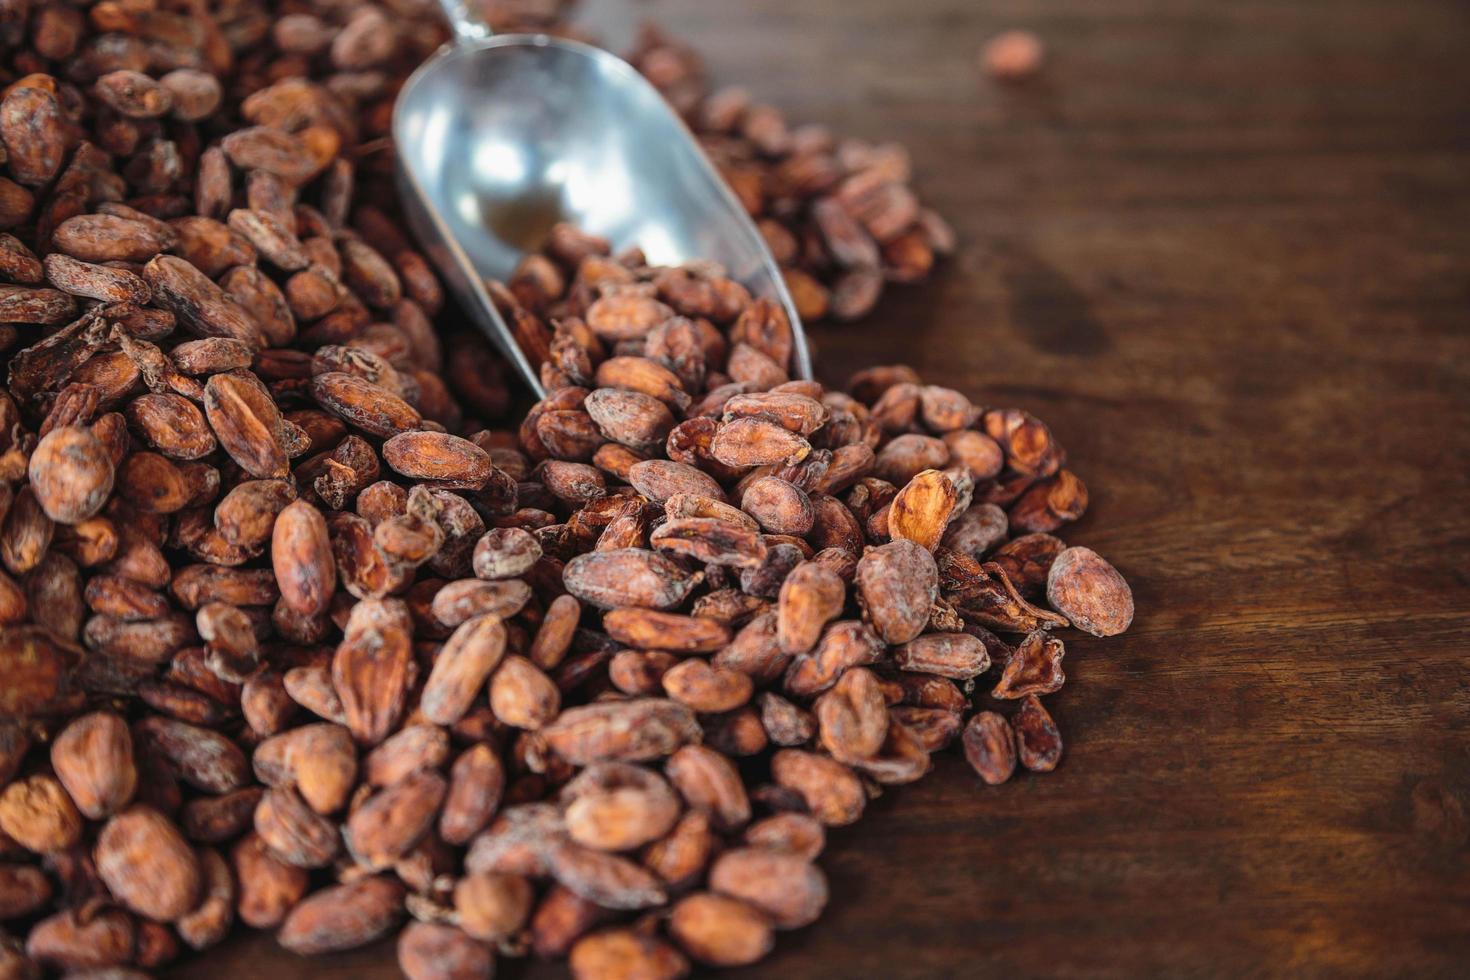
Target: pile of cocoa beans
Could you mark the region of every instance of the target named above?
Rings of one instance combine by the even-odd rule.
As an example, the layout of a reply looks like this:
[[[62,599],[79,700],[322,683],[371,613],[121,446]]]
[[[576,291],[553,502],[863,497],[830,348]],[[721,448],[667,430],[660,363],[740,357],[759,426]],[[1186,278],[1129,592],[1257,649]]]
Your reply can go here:
[[[515,418],[499,360],[446,309],[438,279],[393,218],[386,129],[395,86],[445,35],[426,5],[105,0],[87,7],[0,0],[0,349],[7,380],[0,420],[0,977],[145,975],[247,926],[304,955],[352,948],[396,933],[398,962],[411,978],[490,977],[496,956],[568,956],[577,977],[682,976],[693,964],[744,965],[819,915],[829,896],[818,860],[827,827],[851,823],[881,789],[916,779],[955,741],[987,784],[1058,765],[1063,741],[1041,699],[1062,687],[1063,628],[1116,635],[1133,617],[1127,584],[1102,558],[1055,535],[1086,508],[1087,492],[1045,424],[1020,409],[988,408],[895,366],[862,371],[843,393],[792,376],[791,323],[712,265],[649,269],[641,255],[561,226],[494,296],[542,373],[549,396]],[[526,7],[534,27],[556,14]]]

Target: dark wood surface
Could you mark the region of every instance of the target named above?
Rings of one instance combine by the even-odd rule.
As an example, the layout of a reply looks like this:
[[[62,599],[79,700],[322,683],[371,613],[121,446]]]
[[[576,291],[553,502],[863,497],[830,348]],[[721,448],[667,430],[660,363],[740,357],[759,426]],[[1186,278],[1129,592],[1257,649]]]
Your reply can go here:
[[[717,78],[742,81],[801,120],[910,145],[922,194],[956,223],[965,247],[929,287],[892,291],[869,323],[816,330],[824,377],[835,382],[868,363],[904,360],[989,404],[1019,404],[1048,420],[1091,490],[1092,511],[1066,536],[1108,555],[1133,583],[1139,613],[1129,634],[1107,641],[1068,634],[1067,688],[1049,701],[1068,742],[1058,771],[986,789],[955,756],[941,759],[933,776],[878,800],[858,826],[833,834],[822,862],[834,885],[831,906],[818,925],[782,937],[771,960],[730,977],[1303,976],[1465,976],[1470,956],[1470,272],[1470,8],[1459,0],[748,0],[720,3],[636,3],[706,50]],[[186,976],[393,976],[391,946],[306,964],[261,937],[243,937],[181,971]],[[1052,58],[1043,84],[1006,92],[980,79],[974,57],[985,37],[1012,25],[1036,30]],[[564,968],[545,964],[504,973],[549,978]],[[587,4],[595,22],[629,10]]]

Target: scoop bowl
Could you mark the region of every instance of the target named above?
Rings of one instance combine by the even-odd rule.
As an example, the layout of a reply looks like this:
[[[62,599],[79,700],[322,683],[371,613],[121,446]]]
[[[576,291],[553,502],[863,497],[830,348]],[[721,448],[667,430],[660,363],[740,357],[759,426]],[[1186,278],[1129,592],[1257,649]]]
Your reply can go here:
[[[652,85],[621,58],[583,43],[540,35],[493,35],[456,8],[448,10],[458,36],[420,67],[399,92],[393,123],[401,194],[412,228],[465,311],[485,330],[538,396],[544,396],[537,369],[519,348],[487,292],[485,279],[507,280],[525,254],[538,248],[556,222],[568,222],[621,248],[638,245],[653,265],[674,265],[698,259],[715,261],[753,293],[782,304],[795,334],[792,370],[797,377],[811,378],[810,357],[802,325],[779,270],[757,229],[682,121]]]

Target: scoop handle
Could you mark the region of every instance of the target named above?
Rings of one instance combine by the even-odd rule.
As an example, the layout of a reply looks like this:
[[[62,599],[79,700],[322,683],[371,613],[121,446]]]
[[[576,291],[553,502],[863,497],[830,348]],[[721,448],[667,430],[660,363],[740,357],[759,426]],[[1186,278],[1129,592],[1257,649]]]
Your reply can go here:
[[[484,40],[494,35],[489,24],[473,9],[473,0],[438,0],[441,8],[455,35],[456,42],[461,43]]]

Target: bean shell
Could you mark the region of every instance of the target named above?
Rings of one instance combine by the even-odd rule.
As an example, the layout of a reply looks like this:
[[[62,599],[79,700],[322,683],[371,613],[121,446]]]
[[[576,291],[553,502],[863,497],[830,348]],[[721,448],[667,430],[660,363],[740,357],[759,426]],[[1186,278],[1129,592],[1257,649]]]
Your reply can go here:
[[[1080,629],[1097,636],[1110,636],[1122,633],[1131,625],[1134,609],[1132,593],[1127,583],[1114,567],[1089,548],[1073,547],[1060,552],[1048,571],[1046,591],[1048,602]]]
[[[998,785],[1007,781],[1014,772],[1016,761],[1015,739],[1011,727],[1004,717],[996,713],[987,711],[978,713],[970,720],[964,731],[962,741],[965,757],[973,769],[987,784]]]
[[[137,805],[111,818],[99,835],[95,850],[97,872],[114,896],[138,914],[161,921],[173,921],[196,909],[203,881],[197,857],[178,830],[166,817],[149,807]]]
[[[114,478],[113,464],[105,447],[89,429],[78,426],[67,426],[51,430],[37,445],[29,460],[29,474],[35,498],[49,518],[62,524],[75,524],[93,516],[101,510],[113,488]]]
[[[373,876],[325,888],[312,894],[295,906],[285,919],[276,940],[289,951],[304,955],[337,952],[362,946],[387,933],[402,917],[404,889],[398,882],[385,877]]]
[[[814,922],[828,901],[828,889],[825,877],[819,869],[798,855],[761,848],[738,848],[727,852],[716,860],[710,871],[709,885],[712,891],[740,900],[766,914],[777,929],[796,929]]]
[[[689,955],[703,963],[722,967],[748,965],[759,960],[769,953],[775,943],[770,919],[760,911],[736,899],[712,893],[697,893],[686,897],[674,906],[669,923],[670,934]]]

